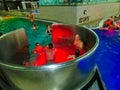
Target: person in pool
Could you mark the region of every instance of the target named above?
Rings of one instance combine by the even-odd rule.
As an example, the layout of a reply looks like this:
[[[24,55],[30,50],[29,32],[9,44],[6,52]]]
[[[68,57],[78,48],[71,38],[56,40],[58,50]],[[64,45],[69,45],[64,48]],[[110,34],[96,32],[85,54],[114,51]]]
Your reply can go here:
[[[37,26],[34,22],[33,27],[32,29],[34,30],[37,30]]]
[[[84,45],[83,41],[81,40],[79,34],[77,34],[75,35],[74,44],[75,48],[80,50],[83,49]]]
[[[51,43],[49,43],[45,48],[46,57],[47,61],[47,64],[50,64],[54,62],[56,50],[57,49],[53,48],[53,44]]]
[[[79,34],[76,34],[74,40],[74,44],[73,45],[75,48],[76,51],[78,49],[80,51],[80,55],[84,54],[86,52],[83,40],[82,41],[79,35]]]
[[[48,25],[47,28],[46,33],[47,35],[51,35],[52,34],[52,30],[50,25]]]
[[[39,43],[34,44],[36,45],[35,50],[34,48],[33,52],[36,56],[34,61],[32,62],[32,66],[41,66],[46,64],[46,57],[44,49]]]

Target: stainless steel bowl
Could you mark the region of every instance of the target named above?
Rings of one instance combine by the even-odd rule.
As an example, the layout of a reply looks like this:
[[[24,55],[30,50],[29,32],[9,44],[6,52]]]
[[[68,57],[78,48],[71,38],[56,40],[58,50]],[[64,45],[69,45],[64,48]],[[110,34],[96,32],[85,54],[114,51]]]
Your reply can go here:
[[[79,57],[74,60],[58,64],[54,64],[41,66],[35,67],[32,66],[26,67],[22,65],[18,62],[20,64],[13,63],[17,60],[14,59],[10,60],[11,57],[16,53],[18,49],[22,49],[24,46],[28,45],[27,37],[23,28],[18,30],[13,31],[4,35],[0,37],[0,67],[5,76],[8,81],[9,85],[9,90],[10,88],[13,90],[12,88],[14,88],[16,90],[73,90],[78,86],[82,86],[88,79],[90,75],[94,74],[95,60],[92,56],[95,52],[98,46],[99,42],[98,36],[91,30],[85,27],[75,26],[68,25],[71,27],[74,27],[75,32],[81,34],[83,38],[83,40],[87,43],[88,47],[90,47],[88,51],[83,55]],[[63,26],[62,24],[61,27]],[[61,58],[62,60],[62,55]]]

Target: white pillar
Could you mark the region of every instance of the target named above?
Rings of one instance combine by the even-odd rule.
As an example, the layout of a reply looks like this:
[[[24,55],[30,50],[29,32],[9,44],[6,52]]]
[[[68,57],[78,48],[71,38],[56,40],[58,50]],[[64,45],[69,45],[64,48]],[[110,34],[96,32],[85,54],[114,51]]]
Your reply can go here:
[[[21,3],[22,3],[22,6],[24,10],[28,9],[26,8],[26,4],[23,0]]]
[[[17,9],[20,10],[20,7],[18,5]]]

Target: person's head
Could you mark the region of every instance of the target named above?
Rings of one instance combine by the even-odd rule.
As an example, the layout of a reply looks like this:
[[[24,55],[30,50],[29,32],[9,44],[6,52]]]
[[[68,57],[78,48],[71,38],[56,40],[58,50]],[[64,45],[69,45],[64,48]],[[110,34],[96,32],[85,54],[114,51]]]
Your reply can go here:
[[[37,30],[37,26],[34,22],[32,29],[33,27],[33,30]]]
[[[51,28],[50,24],[49,26],[48,24],[47,29],[50,30]]]
[[[37,43],[35,45],[37,46],[41,44]]]
[[[113,18],[113,16],[109,17],[112,18]]]
[[[33,26],[36,27],[36,24],[34,22]]]
[[[53,48],[53,44],[51,43],[49,43],[48,46],[51,50]]]

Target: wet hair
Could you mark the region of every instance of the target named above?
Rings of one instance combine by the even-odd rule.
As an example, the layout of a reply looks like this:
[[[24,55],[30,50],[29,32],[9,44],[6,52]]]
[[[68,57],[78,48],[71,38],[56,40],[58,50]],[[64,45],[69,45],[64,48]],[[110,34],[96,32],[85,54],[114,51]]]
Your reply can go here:
[[[51,50],[53,48],[53,44],[51,43],[49,43],[48,46]]]
[[[33,22],[33,26],[36,26],[35,22],[34,24]]]
[[[75,51],[75,58],[78,57],[79,57],[80,51],[81,50],[77,49]]]
[[[36,47],[39,43],[37,43],[39,42],[35,43]]]
[[[113,16],[109,17],[112,18],[113,18]]]

